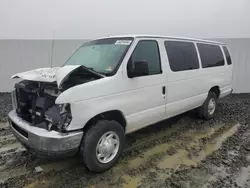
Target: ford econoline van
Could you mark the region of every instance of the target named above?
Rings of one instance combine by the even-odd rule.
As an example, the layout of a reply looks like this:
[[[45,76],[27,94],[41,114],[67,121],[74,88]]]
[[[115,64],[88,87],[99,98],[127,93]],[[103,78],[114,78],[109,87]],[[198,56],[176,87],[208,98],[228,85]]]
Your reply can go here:
[[[142,35],[130,36],[119,36],[103,38],[84,43],[61,67],[49,68],[43,68],[15,74],[11,77],[22,79],[15,86],[12,92],[13,110],[8,114],[10,126],[17,139],[29,150],[37,154],[48,155],[73,155],[79,152],[85,164],[91,171],[102,172],[111,168],[117,161],[124,147],[125,135],[155,123],[193,109],[198,109],[200,115],[206,119],[213,118],[218,108],[218,100],[232,93],[232,74],[233,66],[229,51],[225,44],[218,42],[186,38]]]

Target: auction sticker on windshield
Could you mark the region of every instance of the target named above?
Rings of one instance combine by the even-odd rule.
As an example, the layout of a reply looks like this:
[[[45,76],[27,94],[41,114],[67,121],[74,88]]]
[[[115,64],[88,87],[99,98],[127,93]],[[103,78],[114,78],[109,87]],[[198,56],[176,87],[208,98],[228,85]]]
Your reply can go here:
[[[130,45],[132,41],[130,40],[117,40],[115,44],[118,45]]]

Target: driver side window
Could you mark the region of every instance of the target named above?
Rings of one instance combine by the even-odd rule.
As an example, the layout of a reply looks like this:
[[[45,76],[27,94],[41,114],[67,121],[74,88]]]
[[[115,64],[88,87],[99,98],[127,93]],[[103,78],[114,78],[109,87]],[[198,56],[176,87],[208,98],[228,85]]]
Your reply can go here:
[[[141,40],[143,41],[139,41],[132,54],[130,58],[128,63],[127,68],[128,71],[133,70],[134,66],[134,62],[142,61],[146,61],[148,64],[148,75],[158,74],[162,73],[161,69],[161,65],[159,49],[157,41],[151,40]]]

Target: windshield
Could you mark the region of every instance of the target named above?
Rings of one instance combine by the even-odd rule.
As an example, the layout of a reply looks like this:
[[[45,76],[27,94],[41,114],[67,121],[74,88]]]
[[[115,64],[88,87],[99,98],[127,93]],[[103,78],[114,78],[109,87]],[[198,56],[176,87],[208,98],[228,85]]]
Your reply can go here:
[[[115,73],[124,57],[133,40],[133,38],[129,38],[125,37],[127,38],[111,38],[101,39],[93,41],[88,42],[82,45],[67,61],[64,65],[82,65],[96,72],[98,72],[107,75],[111,74],[111,75]]]

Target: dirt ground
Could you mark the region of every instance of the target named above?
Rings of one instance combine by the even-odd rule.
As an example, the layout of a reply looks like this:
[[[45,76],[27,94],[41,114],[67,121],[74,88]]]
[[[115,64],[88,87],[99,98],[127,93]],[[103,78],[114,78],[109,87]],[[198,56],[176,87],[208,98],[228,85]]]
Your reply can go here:
[[[101,174],[95,174],[88,171],[84,166],[79,157],[74,157],[63,159],[56,159],[52,160],[44,159],[39,159],[29,154],[16,140],[13,136],[6,123],[0,123],[0,187],[21,187],[32,188],[36,187],[40,188],[55,187],[69,188],[80,187],[100,188],[109,187],[122,187],[126,188],[141,187],[141,188],[148,187],[191,188],[250,187],[250,95],[244,94],[239,95],[232,95],[220,101],[219,106],[219,110],[215,119],[208,121],[197,118],[195,112],[189,112],[171,119],[151,126],[127,136],[127,145],[118,164],[110,170]]]

